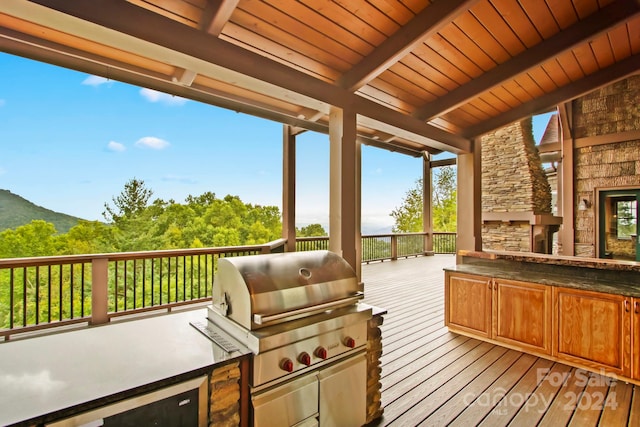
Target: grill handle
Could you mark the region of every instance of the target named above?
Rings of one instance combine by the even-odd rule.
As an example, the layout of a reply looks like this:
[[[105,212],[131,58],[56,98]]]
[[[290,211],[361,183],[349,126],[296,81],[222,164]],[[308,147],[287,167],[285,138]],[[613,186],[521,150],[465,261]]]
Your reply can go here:
[[[256,314],[253,315],[253,320],[255,324],[261,325],[270,322],[286,318],[294,318],[323,312],[329,309],[353,304],[364,297],[364,292],[358,292],[352,296],[346,298],[308,307],[298,309],[272,315]]]

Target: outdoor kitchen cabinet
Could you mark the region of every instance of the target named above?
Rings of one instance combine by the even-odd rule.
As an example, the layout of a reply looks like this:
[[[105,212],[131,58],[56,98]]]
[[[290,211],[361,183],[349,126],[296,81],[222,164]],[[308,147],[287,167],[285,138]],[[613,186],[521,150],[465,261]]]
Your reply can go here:
[[[469,333],[513,346],[523,350],[530,350],[540,353],[551,354],[552,325],[551,320],[552,294],[550,287],[532,283],[447,272],[446,277],[446,294],[445,323],[452,329]]]
[[[492,280],[488,277],[446,272],[445,277],[445,324],[451,328],[486,338],[491,338],[492,286]]]
[[[552,288],[547,285],[493,278],[493,299],[494,303],[493,316],[493,340],[515,345],[525,350],[530,350],[540,353],[551,354],[552,348]]]
[[[629,377],[631,368],[631,312],[632,298],[628,296],[559,287],[554,288],[555,316],[557,328],[556,345],[556,355],[559,359],[622,376]],[[634,356],[637,360],[639,354],[637,347],[634,352]],[[639,320],[634,317],[634,324]]]
[[[632,298],[632,310],[631,314],[632,318],[631,323],[631,343],[632,367],[631,365],[632,372],[631,374],[633,379],[640,380],[640,298]]]

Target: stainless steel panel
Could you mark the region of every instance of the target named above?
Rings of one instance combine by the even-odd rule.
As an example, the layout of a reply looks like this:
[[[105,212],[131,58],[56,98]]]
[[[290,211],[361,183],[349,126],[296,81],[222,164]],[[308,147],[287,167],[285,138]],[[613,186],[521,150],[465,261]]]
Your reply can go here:
[[[294,427],[318,427],[319,425],[318,419],[314,417],[313,417],[295,425]]]
[[[269,427],[292,426],[318,414],[318,381],[315,371],[287,383],[252,396],[252,401],[254,417],[254,427]]]
[[[355,272],[345,260],[336,254],[329,251],[306,251],[285,253],[223,258],[218,261],[218,270],[213,286],[213,304],[220,313],[229,317],[247,329],[256,329],[268,325],[262,319],[274,319],[274,321],[285,321],[283,314],[288,312],[355,297],[361,297],[361,286],[358,282]],[[254,323],[254,315],[258,315],[257,319],[263,324]]]
[[[367,339],[367,322],[361,322],[344,328],[319,335],[259,354],[253,357],[253,373],[250,384],[254,387],[292,375],[279,367],[280,362],[287,357],[293,362],[293,373],[312,370],[328,364],[338,358],[366,347]],[[304,352],[311,356],[311,363],[308,367],[298,360],[298,356]],[[318,347],[323,347],[327,352],[327,359],[321,359],[314,353]],[[345,345],[344,341],[347,336],[355,340],[355,347],[351,348]]]
[[[366,418],[366,358],[364,354],[353,357],[321,370],[318,375],[320,386],[320,427],[359,427],[365,424]]]
[[[301,340],[359,323],[366,323],[372,316],[371,306],[364,304],[357,304],[349,307],[328,311],[318,315],[310,316],[306,318],[270,326],[256,330],[250,331],[228,318],[221,315],[211,307],[209,307],[208,319],[227,333],[251,349],[253,353],[258,354],[276,348],[297,342]]]

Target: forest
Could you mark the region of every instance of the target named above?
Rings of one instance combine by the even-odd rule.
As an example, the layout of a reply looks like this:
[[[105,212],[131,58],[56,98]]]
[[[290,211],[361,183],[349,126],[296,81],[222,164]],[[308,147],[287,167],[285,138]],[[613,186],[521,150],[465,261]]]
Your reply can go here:
[[[155,250],[249,245],[269,242],[280,238],[282,229],[280,209],[276,206],[262,206],[244,202],[237,196],[228,195],[220,199],[211,191],[198,196],[188,196],[183,203],[158,199],[151,201],[152,190],[146,187],[144,181],[133,178],[126,183],[123,191],[109,203],[105,203],[105,222],[81,220],[66,233],[59,233],[52,224],[43,220],[36,220],[24,225],[0,232],[0,258],[10,258]],[[297,230],[298,234],[303,236],[327,234],[321,226],[314,224]]]

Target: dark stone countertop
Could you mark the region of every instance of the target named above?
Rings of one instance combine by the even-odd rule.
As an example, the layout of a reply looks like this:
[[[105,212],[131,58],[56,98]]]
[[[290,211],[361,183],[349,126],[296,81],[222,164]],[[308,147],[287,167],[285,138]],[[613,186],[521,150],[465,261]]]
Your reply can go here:
[[[503,264],[497,263],[475,264],[460,264],[443,269],[447,271],[464,273],[490,277],[536,283],[540,284],[615,294],[633,297],[640,297],[640,273],[637,277],[637,281],[630,280],[627,273],[621,281],[617,279],[615,273],[608,277],[602,275],[588,274],[590,270],[583,268],[579,269],[585,274],[568,274],[577,272],[574,266],[571,270],[547,266],[537,266],[523,263],[515,263]]]
[[[206,374],[216,366],[248,355],[250,350],[244,349],[227,353],[191,325],[190,321],[206,321],[206,309],[195,309],[133,320],[115,322],[105,325],[0,343],[0,426],[35,424],[67,416],[74,412],[92,409],[117,400]]]

